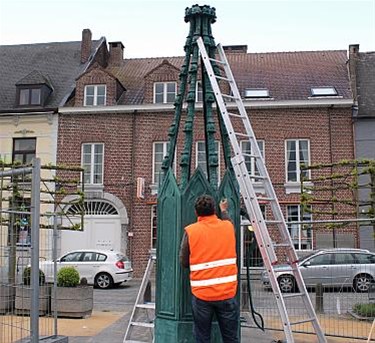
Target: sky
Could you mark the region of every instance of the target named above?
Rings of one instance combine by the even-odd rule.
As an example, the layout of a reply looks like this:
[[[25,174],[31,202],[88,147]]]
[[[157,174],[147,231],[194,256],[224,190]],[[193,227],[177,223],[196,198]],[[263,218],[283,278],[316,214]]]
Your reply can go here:
[[[0,0],[0,45],[71,41],[80,41],[83,28],[90,28],[94,40],[104,36],[108,42],[120,41],[125,45],[124,58],[178,56],[184,55],[183,46],[190,26],[184,22],[185,8],[195,4],[208,5],[216,8],[217,21],[212,26],[216,43],[227,45],[248,45],[248,52],[304,51],[321,50],[347,50],[350,44],[360,44],[360,52],[375,51],[375,0],[216,0],[192,1],[178,0],[19,0]]]

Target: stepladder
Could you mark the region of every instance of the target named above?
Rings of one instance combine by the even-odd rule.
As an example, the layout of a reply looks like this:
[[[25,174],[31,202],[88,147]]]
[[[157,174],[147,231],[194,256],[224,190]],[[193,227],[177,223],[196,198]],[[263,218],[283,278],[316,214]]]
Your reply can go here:
[[[135,343],[154,342],[154,331],[155,309],[155,296],[154,292],[155,288],[156,262],[156,251],[152,249],[147,264],[136,299],[129,321],[123,341],[123,343]]]
[[[298,265],[299,261],[274,188],[269,175],[260,149],[253,130],[250,121],[223,48],[219,43],[215,55],[212,49],[206,49],[203,39],[199,36],[197,43],[201,55],[202,65],[205,70],[205,75],[209,80],[216,99],[217,108],[228,135],[230,141],[232,152],[231,162],[236,179],[239,185],[241,196],[250,220],[250,224],[253,228],[266,271],[267,271],[279,312],[281,322],[287,342],[294,343],[294,332],[300,330],[302,325],[310,325],[317,338],[319,343],[327,342],[308,293]],[[279,264],[281,255],[290,268],[297,292],[285,294],[280,289],[275,268]],[[296,297],[303,305],[302,311],[294,312],[290,304]],[[260,206],[267,207],[267,211],[270,215],[265,216]],[[257,191],[253,188],[256,182]],[[214,73],[220,70],[220,75]],[[248,168],[251,164],[254,168]]]

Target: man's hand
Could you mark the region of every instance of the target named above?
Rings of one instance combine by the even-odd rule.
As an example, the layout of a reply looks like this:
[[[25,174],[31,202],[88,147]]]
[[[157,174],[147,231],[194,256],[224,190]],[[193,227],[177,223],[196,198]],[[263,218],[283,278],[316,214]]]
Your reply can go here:
[[[219,204],[220,211],[222,212],[226,212],[228,208],[229,205],[228,204],[227,198],[226,200],[225,198],[221,200]]]

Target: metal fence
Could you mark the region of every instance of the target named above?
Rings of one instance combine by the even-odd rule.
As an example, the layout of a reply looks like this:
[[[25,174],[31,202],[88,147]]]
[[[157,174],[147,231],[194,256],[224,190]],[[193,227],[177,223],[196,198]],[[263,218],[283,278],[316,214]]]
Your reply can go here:
[[[0,162],[0,310],[0,342],[4,343],[17,342],[27,342],[36,343],[42,338],[49,338],[58,337],[56,305],[53,310],[51,300],[56,291],[56,266],[53,272],[54,283],[50,284],[45,283],[46,276],[39,269],[40,260],[56,260],[58,249],[58,221],[64,212],[56,212],[59,202],[70,191],[65,188],[63,192],[59,192],[56,186],[58,178],[55,174],[59,168],[41,166],[39,159],[34,159],[30,166],[10,166]],[[77,192],[77,185],[80,181],[80,174],[73,186],[74,192]],[[59,186],[64,182],[59,181]]]
[[[305,251],[297,251],[300,257],[300,269],[319,320],[326,335],[331,336],[358,339],[367,339],[375,316],[375,254],[364,250],[355,250],[349,240],[344,237],[340,246],[333,248],[328,245],[322,249]],[[283,331],[283,328],[272,290],[267,282],[267,276],[263,274],[262,259],[256,249],[250,252],[250,291],[255,311],[261,314],[267,329]],[[251,313],[246,276],[246,268],[242,268],[241,286],[241,307],[245,321],[242,326],[255,327],[255,323]],[[291,276],[288,272],[287,266],[276,267],[280,288],[287,293],[293,293],[298,292]],[[291,321],[297,321],[307,317],[302,303],[298,301],[298,297],[290,297],[285,299]],[[310,323],[293,326],[294,332],[307,333],[315,333]],[[316,224],[312,227],[323,232],[323,228]],[[326,231],[327,236],[333,234]]]

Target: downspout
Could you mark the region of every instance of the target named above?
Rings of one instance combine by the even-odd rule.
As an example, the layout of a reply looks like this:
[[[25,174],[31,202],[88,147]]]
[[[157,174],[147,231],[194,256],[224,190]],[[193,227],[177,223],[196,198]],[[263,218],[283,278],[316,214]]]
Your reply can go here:
[[[128,233],[133,231],[133,211],[135,199],[134,198],[134,188],[136,187],[136,183],[134,179],[134,175],[135,149],[136,145],[135,144],[135,126],[137,110],[132,111],[132,117],[131,140],[131,160],[130,183],[130,206],[129,211],[130,209],[129,216]],[[128,244],[127,249],[127,255],[131,260],[132,258],[132,240],[130,236],[128,234],[127,239]]]
[[[331,165],[330,170],[330,174],[333,175],[333,163],[332,142],[332,128],[331,115],[331,111],[329,107],[328,110],[328,116],[329,136],[330,156],[330,163]],[[334,221],[335,217],[335,205],[333,201],[334,195],[334,182],[332,177],[331,180],[331,191],[332,211],[332,218]],[[334,224],[333,226],[332,231],[333,237],[333,248],[337,248],[336,235],[336,230]]]

